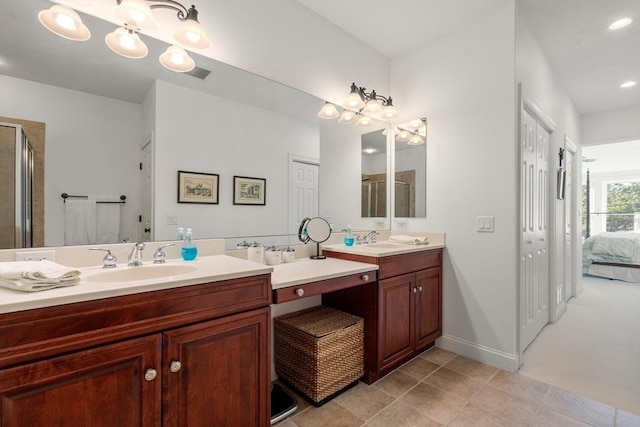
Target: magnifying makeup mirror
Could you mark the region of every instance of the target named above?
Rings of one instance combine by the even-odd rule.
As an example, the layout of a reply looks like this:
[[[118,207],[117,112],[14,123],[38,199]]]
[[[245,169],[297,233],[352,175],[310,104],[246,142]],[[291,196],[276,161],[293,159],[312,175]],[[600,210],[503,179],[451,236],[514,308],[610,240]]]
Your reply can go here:
[[[298,235],[300,240],[306,244],[310,241],[315,242],[317,247],[316,255],[310,256],[310,259],[324,259],[327,257],[320,254],[320,248],[319,244],[327,240],[331,234],[331,228],[329,223],[324,218],[318,217],[306,218],[301,221]]]

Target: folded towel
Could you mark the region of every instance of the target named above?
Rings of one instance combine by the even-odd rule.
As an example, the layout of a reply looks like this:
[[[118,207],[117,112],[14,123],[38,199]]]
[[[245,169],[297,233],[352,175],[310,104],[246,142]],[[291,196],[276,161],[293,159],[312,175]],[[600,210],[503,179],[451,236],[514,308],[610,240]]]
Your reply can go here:
[[[393,235],[389,237],[390,241],[400,242],[401,243],[414,244],[418,245],[419,244],[428,244],[428,238],[425,236],[419,236],[399,235]]]
[[[57,287],[74,285],[80,281],[80,271],[48,260],[34,261],[0,262],[0,286],[23,291],[39,291]]]

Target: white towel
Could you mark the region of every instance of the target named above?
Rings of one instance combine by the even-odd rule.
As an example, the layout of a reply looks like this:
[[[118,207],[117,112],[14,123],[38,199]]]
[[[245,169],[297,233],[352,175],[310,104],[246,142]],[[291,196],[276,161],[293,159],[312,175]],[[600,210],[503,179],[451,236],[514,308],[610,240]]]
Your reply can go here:
[[[0,286],[16,290],[30,292],[77,284],[80,280],[80,271],[48,260],[42,260],[38,261],[0,262]]]
[[[388,240],[403,243],[420,245],[418,244],[428,244],[428,238],[425,236],[419,236],[399,235],[391,235]]]
[[[65,227],[64,231],[65,239],[65,245],[83,245],[96,243],[96,206],[95,201],[87,200],[71,200],[67,199],[65,203]]]
[[[119,203],[96,203],[96,244],[115,243],[119,243],[120,223],[120,210],[121,208]],[[89,196],[89,201],[101,201],[118,202],[121,200],[117,197],[111,196]]]

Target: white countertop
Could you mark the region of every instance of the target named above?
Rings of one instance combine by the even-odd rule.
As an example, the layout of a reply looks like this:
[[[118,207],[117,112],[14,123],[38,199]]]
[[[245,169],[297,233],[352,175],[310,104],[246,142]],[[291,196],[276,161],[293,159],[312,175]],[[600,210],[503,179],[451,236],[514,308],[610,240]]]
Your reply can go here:
[[[274,265],[271,280],[273,289],[277,289],[339,277],[370,271],[378,270],[378,266],[375,264],[364,263],[333,258],[329,257],[325,259],[299,259],[294,262]]]
[[[382,257],[395,255],[422,251],[443,248],[445,247],[444,241],[434,241],[427,244],[407,244],[385,241],[380,241],[373,244],[364,244],[349,246],[342,244],[326,245],[322,246],[323,251],[332,251],[372,257]]]
[[[150,262],[141,267],[129,267],[125,264],[119,264],[116,269],[108,270],[98,267],[81,268],[81,281],[76,285],[37,292],[23,292],[0,288],[0,313],[6,313],[24,310],[72,303],[173,288],[209,282],[214,282],[263,274],[270,274],[274,269],[270,266],[264,265],[225,255],[199,256],[196,260],[187,262],[180,260],[167,260],[166,266],[186,264],[198,267],[193,271],[173,276],[141,280],[117,282],[90,282],[90,277],[110,271],[123,271],[127,269],[143,269],[154,265]]]

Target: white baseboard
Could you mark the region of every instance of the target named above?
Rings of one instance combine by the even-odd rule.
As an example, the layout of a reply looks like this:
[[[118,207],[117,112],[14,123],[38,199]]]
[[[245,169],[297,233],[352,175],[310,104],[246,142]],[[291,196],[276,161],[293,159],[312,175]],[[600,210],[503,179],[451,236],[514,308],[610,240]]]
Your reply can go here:
[[[519,368],[519,358],[517,354],[510,354],[481,345],[456,337],[445,334],[436,341],[437,347],[447,350],[477,361],[511,372],[516,372]]]

